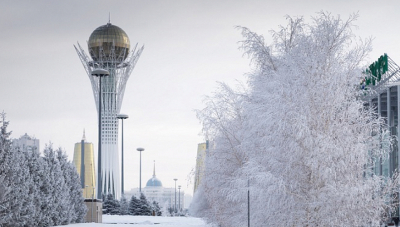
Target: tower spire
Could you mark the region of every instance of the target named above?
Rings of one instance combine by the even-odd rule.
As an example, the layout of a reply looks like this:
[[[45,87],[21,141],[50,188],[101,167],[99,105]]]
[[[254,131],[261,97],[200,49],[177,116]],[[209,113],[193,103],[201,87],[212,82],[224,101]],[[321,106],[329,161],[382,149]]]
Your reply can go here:
[[[108,24],[111,24],[111,13],[109,11],[109,19]]]
[[[153,160],[154,164],[153,169],[153,177],[157,176],[155,174],[155,160]]]
[[[85,128],[83,131],[83,135],[82,140],[85,141],[86,141],[85,132]]]

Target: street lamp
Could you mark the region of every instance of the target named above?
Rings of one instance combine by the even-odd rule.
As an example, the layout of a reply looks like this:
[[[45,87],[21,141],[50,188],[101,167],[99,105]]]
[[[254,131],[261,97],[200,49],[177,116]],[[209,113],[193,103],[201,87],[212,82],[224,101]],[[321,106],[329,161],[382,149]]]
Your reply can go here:
[[[101,199],[102,193],[102,176],[101,172],[102,168],[101,163],[101,130],[102,126],[101,119],[101,108],[102,110],[101,101],[101,78],[107,76],[111,75],[110,74],[107,70],[103,69],[96,69],[90,73],[93,76],[99,77],[99,99],[98,110],[99,114],[98,118],[98,186],[97,184],[98,192],[97,196],[100,200]]]
[[[176,207],[177,206],[176,203],[176,181],[179,179],[174,178],[176,179],[172,179],[175,181],[175,208],[174,206],[175,214],[177,212]]]
[[[137,148],[137,152],[138,150],[140,153],[140,185],[139,190],[141,194],[141,152],[145,150],[143,149],[145,148]]]
[[[248,180],[248,227],[250,227],[250,193],[249,182],[249,178]]]
[[[181,186],[179,185],[178,187],[179,191],[178,196],[179,194],[179,198],[178,203],[179,209],[178,209],[180,213],[181,209],[180,198],[180,192]]]
[[[128,115],[124,114],[120,114],[116,116],[118,117],[117,118],[122,120],[122,144],[121,149],[122,147],[121,156],[121,178],[122,182],[121,186],[122,190],[121,191],[123,196],[124,192],[124,135],[123,137],[124,129],[124,125],[123,122],[125,121],[123,120],[128,118]]]

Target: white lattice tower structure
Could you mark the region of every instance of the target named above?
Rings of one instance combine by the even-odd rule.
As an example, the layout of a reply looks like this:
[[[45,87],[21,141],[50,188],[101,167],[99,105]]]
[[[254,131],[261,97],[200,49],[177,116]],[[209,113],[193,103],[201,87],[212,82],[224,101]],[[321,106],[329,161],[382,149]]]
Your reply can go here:
[[[120,112],[126,84],[129,77],[145,46],[137,48],[138,44],[130,51],[130,47],[129,38],[123,30],[116,26],[109,23],[100,27],[95,30],[89,38],[88,47],[91,58],[88,56],[80,45],[74,46],[88,76],[91,82],[94,98],[96,105],[97,111],[99,111],[99,77],[93,76],[91,74],[93,70],[100,68],[108,70],[111,75],[101,78],[101,104],[101,122],[102,126],[101,133],[101,167],[102,191],[105,195],[111,193],[118,199],[121,197],[121,189],[118,141],[119,123],[117,116]]]

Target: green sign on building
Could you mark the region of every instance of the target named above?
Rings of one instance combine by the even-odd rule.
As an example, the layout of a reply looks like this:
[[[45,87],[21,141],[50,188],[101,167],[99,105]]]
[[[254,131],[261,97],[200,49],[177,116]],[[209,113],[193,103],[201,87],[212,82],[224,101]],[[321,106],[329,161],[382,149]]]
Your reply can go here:
[[[382,78],[382,74],[383,76],[388,70],[388,58],[387,54],[383,54],[385,55],[381,55],[378,60],[373,63],[365,70],[364,74],[366,74],[365,79],[365,86],[371,85],[371,83],[374,87],[378,81],[379,82]]]

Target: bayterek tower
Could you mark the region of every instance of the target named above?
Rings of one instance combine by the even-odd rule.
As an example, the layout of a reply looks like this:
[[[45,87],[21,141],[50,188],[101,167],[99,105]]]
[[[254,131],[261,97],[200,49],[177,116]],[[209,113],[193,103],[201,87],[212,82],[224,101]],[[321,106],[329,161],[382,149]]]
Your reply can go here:
[[[131,49],[130,41],[128,36],[122,29],[117,26],[113,25],[110,22],[105,25],[99,27],[93,31],[89,38],[88,45],[89,57],[85,52],[80,45],[74,46],[86,72],[90,80],[97,109],[99,111],[99,77],[92,75],[92,71],[100,68],[109,71],[109,76],[101,77],[101,153],[100,158],[101,170],[96,172],[101,172],[101,176],[96,176],[100,181],[96,187],[100,187],[95,191],[101,192],[105,195],[112,193],[118,200],[121,195],[119,159],[118,146],[118,129],[119,123],[117,116],[120,112],[122,102],[127,81],[145,46],[138,48],[138,43]],[[97,193],[97,199],[102,197]]]

